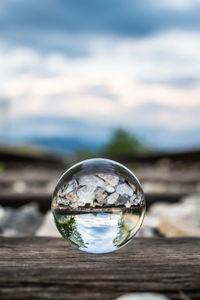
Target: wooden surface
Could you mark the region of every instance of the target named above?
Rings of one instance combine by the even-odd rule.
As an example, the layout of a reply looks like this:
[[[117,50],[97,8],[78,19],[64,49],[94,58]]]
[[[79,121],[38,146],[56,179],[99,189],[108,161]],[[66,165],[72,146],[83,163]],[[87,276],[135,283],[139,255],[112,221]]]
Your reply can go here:
[[[162,293],[168,296],[172,299],[200,299],[200,238],[161,239],[135,238],[135,240],[120,250],[109,254],[99,255],[92,255],[79,251],[74,248],[69,246],[63,238],[41,238],[37,237],[17,238],[2,238],[0,240],[0,299],[103,299],[114,299],[120,295],[131,292],[157,292]]]

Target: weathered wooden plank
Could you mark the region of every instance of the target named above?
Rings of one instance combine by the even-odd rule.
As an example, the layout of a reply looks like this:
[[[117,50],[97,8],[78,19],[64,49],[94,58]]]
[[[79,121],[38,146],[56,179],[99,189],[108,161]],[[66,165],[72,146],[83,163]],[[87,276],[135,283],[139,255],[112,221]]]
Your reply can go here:
[[[144,165],[135,168],[133,164],[126,164],[137,176],[140,180],[142,182],[148,181],[153,183],[158,182],[182,184],[195,184],[199,182],[200,172],[197,164],[192,169],[190,165],[190,170],[188,170],[188,166],[185,166],[184,169],[167,170],[166,169],[164,173],[163,170],[153,165],[150,166]],[[51,181],[53,180],[57,181],[58,179],[66,169],[72,165],[72,162],[71,164],[60,166],[54,166],[50,168],[44,166],[40,168],[39,167],[21,168],[17,167],[13,169],[4,170],[4,172],[0,174],[0,183],[8,184],[12,184],[14,182],[19,180],[29,184],[33,182],[39,183],[47,181]]]
[[[192,151],[170,152],[163,152],[147,153],[139,155],[130,155],[114,157],[113,156],[110,158],[121,162],[134,162],[132,161],[143,163],[151,163],[156,162],[162,159],[169,159],[169,160],[174,162],[179,161],[190,162],[188,163],[195,162],[199,162],[200,160],[200,150],[190,150]]]
[[[196,238],[165,239],[153,238],[137,238],[127,246],[120,250],[109,254],[99,255],[91,255],[79,251],[68,245],[64,239],[52,238],[27,237],[25,238],[0,238],[0,299],[113,299],[122,294],[129,292],[146,292],[152,291],[166,294],[172,299],[181,299],[179,296],[181,291],[185,293],[191,299],[200,299],[200,239]]]

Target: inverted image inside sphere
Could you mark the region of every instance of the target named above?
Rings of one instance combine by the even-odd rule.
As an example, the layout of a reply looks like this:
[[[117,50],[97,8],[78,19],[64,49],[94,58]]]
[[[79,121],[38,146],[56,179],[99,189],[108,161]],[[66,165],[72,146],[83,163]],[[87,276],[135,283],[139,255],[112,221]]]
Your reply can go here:
[[[128,243],[132,239],[139,229],[142,223],[145,212],[145,206],[144,195],[140,183],[130,170],[118,163],[107,159],[90,159],[77,164],[65,172],[59,181],[55,189],[52,202],[52,210],[57,228],[63,237],[74,246],[81,250],[92,253],[104,253],[116,250]]]

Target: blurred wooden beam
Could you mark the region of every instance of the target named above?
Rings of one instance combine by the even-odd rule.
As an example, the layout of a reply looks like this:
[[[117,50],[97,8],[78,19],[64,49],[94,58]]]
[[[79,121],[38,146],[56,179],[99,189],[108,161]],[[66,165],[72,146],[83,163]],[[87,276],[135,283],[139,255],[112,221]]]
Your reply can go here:
[[[191,150],[186,151],[168,152],[153,152],[141,154],[132,154],[124,156],[113,157],[109,157],[109,154],[107,157],[123,163],[127,162],[130,163],[130,162],[151,163],[156,162],[162,159],[168,159],[172,161],[181,161],[190,163],[193,162],[200,162],[200,150]]]
[[[200,238],[173,238],[168,239],[160,238],[136,238],[124,248],[112,253],[101,255],[92,255],[81,252],[67,244],[65,240],[61,238],[53,238],[26,237],[22,238],[0,238],[0,300],[9,299],[75,299],[79,300],[88,299],[114,299],[123,294],[133,292],[155,292],[164,294],[171,299],[181,299],[180,294],[183,293],[190,299],[200,299]]]
[[[0,162],[3,163],[15,165],[24,164],[41,164],[48,165],[56,164],[63,165],[63,161],[62,160],[59,156],[44,150],[40,150],[36,148],[30,147],[22,147],[4,145],[0,145]]]

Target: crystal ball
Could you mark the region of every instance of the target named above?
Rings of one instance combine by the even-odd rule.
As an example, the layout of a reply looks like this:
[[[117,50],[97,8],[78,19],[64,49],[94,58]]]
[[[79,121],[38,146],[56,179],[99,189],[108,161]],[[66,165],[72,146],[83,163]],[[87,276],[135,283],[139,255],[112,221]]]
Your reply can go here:
[[[111,160],[98,158],[86,160],[76,164],[67,170],[61,177],[57,184],[53,195],[52,206],[52,211],[57,229],[61,234],[70,244],[83,251],[91,253],[105,253],[114,251],[126,245],[135,235],[138,231],[142,223],[145,212],[145,203],[143,190],[136,176],[127,168],[121,164]]]

